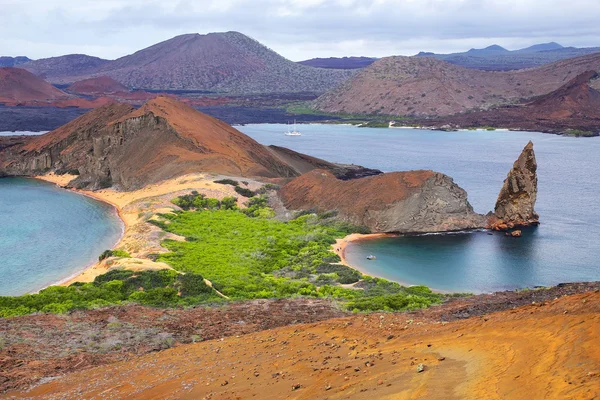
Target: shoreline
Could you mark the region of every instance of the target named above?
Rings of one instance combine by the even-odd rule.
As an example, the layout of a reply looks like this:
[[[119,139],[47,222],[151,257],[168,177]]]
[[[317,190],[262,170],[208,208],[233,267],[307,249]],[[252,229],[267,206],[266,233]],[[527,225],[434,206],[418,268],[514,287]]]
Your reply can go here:
[[[340,264],[344,265],[361,273],[375,278],[379,278],[398,283],[399,285],[407,287],[416,286],[421,286],[400,281],[396,279],[390,279],[373,273],[367,269],[350,264],[345,255],[346,248],[349,244],[363,241],[380,239],[381,238],[393,238],[402,236],[401,234],[389,233],[378,233],[366,234],[352,233],[343,238],[336,239],[336,243],[332,245],[333,252],[339,256],[341,260]],[[426,285],[422,285],[427,287],[434,293],[446,294],[455,293],[450,291],[440,290]]]
[[[115,210],[122,224],[122,233],[118,241],[109,250],[122,249],[130,254],[132,258],[122,258],[98,261],[86,266],[78,272],[46,286],[38,291],[50,286],[68,286],[76,282],[91,282],[98,276],[106,273],[113,268],[127,268],[133,270],[139,270],[166,269],[171,268],[167,264],[150,260],[148,255],[167,251],[159,244],[165,239],[182,240],[182,238],[170,233],[166,233],[146,222],[159,213],[169,213],[178,208],[170,202],[173,198],[192,190],[196,190],[210,197],[221,198],[229,196],[238,197],[238,204],[246,200],[240,197],[231,186],[214,183],[214,179],[221,179],[221,175],[198,173],[185,175],[148,185],[138,190],[122,192],[109,188],[96,191],[90,191],[70,188],[66,187],[69,182],[77,176],[71,175],[58,175],[51,173],[46,175],[36,176],[31,178],[54,184],[62,188],[107,204]],[[251,186],[260,187],[261,183],[248,178]]]
[[[120,207],[109,200],[96,195],[92,192],[71,188],[65,186],[76,176],[48,174],[48,175],[35,176],[31,178],[55,185],[60,188],[95,200],[111,207],[120,222],[121,232],[118,239],[111,246],[108,250],[114,250],[122,243],[129,225],[126,220]],[[90,278],[94,278],[99,275],[108,271],[108,267],[104,272],[96,274],[94,270],[101,266],[102,262],[98,261],[94,261],[86,266],[82,269],[58,281],[49,284],[37,290],[29,293],[36,293],[51,286],[67,286],[86,278]]]

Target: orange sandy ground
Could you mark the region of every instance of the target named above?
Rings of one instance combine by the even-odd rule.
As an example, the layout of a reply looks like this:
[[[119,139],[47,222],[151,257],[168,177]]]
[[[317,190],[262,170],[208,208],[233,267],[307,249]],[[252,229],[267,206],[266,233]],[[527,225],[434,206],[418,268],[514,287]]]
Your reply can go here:
[[[156,399],[173,398],[196,399],[355,399],[598,399],[600,394],[600,294],[596,291],[466,320],[448,323],[411,321],[407,315],[380,314],[360,315],[307,325],[291,326],[248,335],[182,346],[119,363],[67,375],[34,388],[24,393],[9,393],[4,396],[36,398],[107,398]],[[425,364],[425,370],[418,374],[417,365]]]

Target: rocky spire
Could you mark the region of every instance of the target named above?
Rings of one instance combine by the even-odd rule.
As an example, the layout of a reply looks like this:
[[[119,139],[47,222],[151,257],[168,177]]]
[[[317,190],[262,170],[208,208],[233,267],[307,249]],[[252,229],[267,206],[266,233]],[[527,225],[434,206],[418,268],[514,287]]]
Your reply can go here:
[[[508,175],[500,192],[495,207],[494,215],[498,219],[492,225],[493,228],[502,230],[515,227],[539,224],[539,216],[534,210],[537,194],[537,164],[531,140],[525,147],[521,154],[514,164]]]

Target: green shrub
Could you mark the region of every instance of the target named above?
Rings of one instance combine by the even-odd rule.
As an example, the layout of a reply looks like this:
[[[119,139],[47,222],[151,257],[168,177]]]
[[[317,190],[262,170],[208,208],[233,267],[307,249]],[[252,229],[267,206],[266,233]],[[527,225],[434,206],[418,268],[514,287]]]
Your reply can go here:
[[[230,179],[224,179],[220,180],[217,180],[213,182],[219,184],[235,186],[235,187],[239,186],[239,183],[237,181]]]
[[[29,314],[35,312],[63,313],[76,309],[89,309],[128,302],[136,302],[141,304],[159,307],[173,307],[181,305],[192,305],[210,302],[222,302],[222,298],[217,295],[212,288],[208,287],[201,276],[193,274],[182,275],[172,270],[147,271],[137,272],[126,270],[113,270],[96,278],[93,283],[77,283],[67,287],[53,286],[45,289],[36,294],[13,297],[0,297],[0,317],[10,317]]]
[[[588,131],[576,129],[567,129],[565,133],[566,136],[581,137],[594,137],[599,135],[599,133],[597,132]]]
[[[256,194],[255,192],[249,189],[238,186],[236,186],[234,190],[239,194],[245,197],[246,197],[250,198],[255,196]]]
[[[105,250],[99,257],[99,261],[102,261],[107,258],[112,257],[116,257],[129,258],[131,257],[128,252],[127,252],[123,250]]]

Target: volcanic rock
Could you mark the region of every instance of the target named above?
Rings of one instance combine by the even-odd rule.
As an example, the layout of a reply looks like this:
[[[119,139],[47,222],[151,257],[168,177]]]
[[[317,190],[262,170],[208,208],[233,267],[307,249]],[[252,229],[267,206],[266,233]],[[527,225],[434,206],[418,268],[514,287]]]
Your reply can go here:
[[[373,232],[419,233],[462,230],[485,226],[485,217],[475,213],[468,201],[466,192],[453,182],[452,178],[440,173],[425,170],[404,172],[395,172],[346,181],[339,179],[330,172],[322,170],[313,170],[295,179],[283,187],[280,192],[283,203],[288,208],[294,210],[304,210],[315,209],[320,212],[336,210],[339,218],[359,226],[366,226]]]
[[[494,226],[506,225],[508,227],[517,227],[539,224],[539,217],[534,208],[537,196],[537,164],[531,140],[525,147],[518,159],[515,162],[506,179],[498,197],[495,208],[494,215],[499,221],[495,222]]]
[[[62,172],[77,170],[80,175],[70,185],[80,188],[95,189],[111,186],[124,190],[133,190],[158,181],[194,172],[212,172],[235,176],[292,177],[299,175],[294,169],[275,157],[262,145],[228,125],[175,100],[163,96],[148,102],[136,111],[130,105],[114,104],[96,109],[62,127],[47,134],[26,140],[22,145],[10,147],[5,154],[0,153],[0,175],[39,175],[49,171]]]

